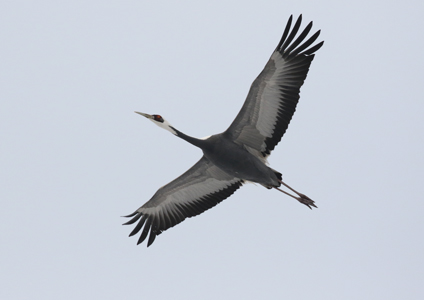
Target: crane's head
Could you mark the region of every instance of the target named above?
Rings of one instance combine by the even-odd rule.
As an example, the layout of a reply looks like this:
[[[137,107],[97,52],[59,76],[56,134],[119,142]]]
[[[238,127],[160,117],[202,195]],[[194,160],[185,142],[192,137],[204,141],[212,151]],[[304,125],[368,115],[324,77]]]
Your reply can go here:
[[[175,135],[177,135],[177,133],[173,127],[171,126],[169,122],[164,119],[161,115],[151,115],[135,111],[135,113],[139,114],[147,118],[160,127],[170,132]]]

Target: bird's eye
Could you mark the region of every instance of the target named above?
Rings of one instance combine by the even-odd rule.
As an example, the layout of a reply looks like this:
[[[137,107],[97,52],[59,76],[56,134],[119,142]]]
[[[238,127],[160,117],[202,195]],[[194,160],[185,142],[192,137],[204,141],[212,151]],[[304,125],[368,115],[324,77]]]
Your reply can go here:
[[[154,120],[159,122],[163,123],[164,121],[161,115],[154,115]]]

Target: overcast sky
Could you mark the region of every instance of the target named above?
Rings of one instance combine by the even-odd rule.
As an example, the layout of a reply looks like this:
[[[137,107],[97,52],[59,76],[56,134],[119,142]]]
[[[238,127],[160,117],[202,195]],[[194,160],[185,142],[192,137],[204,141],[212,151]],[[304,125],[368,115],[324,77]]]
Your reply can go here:
[[[195,299],[423,299],[424,265],[423,218],[424,140],[423,1],[182,1],[1,1],[0,6],[0,183],[0,299]],[[324,46],[317,52],[302,90],[300,102],[287,132],[269,160],[273,168],[282,172],[286,182],[315,200],[319,208],[312,211],[282,193],[251,184],[245,186],[218,206],[161,234],[152,246],[136,245],[137,237],[127,238],[133,226],[122,226],[124,218],[152,197],[157,189],[185,171],[202,156],[200,150],[157,127],[132,111],[161,114],[174,126],[189,135],[201,137],[224,131],[241,108],[251,83],[262,69],[278,42],[290,15],[297,17],[302,12],[304,23],[314,20],[313,31],[320,29]]]

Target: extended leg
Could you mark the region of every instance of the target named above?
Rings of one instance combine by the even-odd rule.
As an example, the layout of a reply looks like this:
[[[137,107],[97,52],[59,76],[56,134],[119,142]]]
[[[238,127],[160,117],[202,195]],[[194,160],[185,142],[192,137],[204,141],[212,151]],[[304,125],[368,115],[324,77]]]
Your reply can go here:
[[[301,203],[306,205],[307,206],[311,209],[312,209],[311,205],[312,206],[316,208],[318,207],[314,204],[314,201],[305,195],[298,192],[283,182],[279,180],[279,182],[298,195],[299,196],[295,196],[289,193],[284,191],[279,188],[275,187],[274,188],[288,195],[297,200]]]

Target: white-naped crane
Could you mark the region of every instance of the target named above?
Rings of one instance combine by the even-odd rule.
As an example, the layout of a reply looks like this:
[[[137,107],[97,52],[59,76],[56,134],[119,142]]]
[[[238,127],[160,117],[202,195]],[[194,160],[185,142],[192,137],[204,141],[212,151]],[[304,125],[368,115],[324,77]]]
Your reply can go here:
[[[246,182],[258,183],[269,189],[274,188],[292,197],[309,207],[316,207],[313,200],[295,190],[282,181],[282,174],[267,166],[267,158],[283,136],[295,111],[299,98],[300,88],[303,84],[316,51],[323,45],[323,41],[311,47],[321,33],[318,31],[306,40],[306,38],[312,27],[311,21],[295,40],[301,24],[302,16],[301,14],[291,30],[292,16],[290,16],[281,39],[263,70],[252,84],[244,104],[235,119],[225,132],[202,139],[193,138],[179,131],[161,116],[136,112],[180,138],[203,150],[203,157],[186,172],[157,191],[151,199],[133,213],[124,217],[133,217],[126,225],[138,222],[129,236],[137,234],[144,226],[137,244],[143,243],[150,231],[147,247],[153,243],[157,235],[181,222],[188,217],[196,216],[213,207],[231,195]],[[294,195],[280,189],[281,184],[292,191]]]

